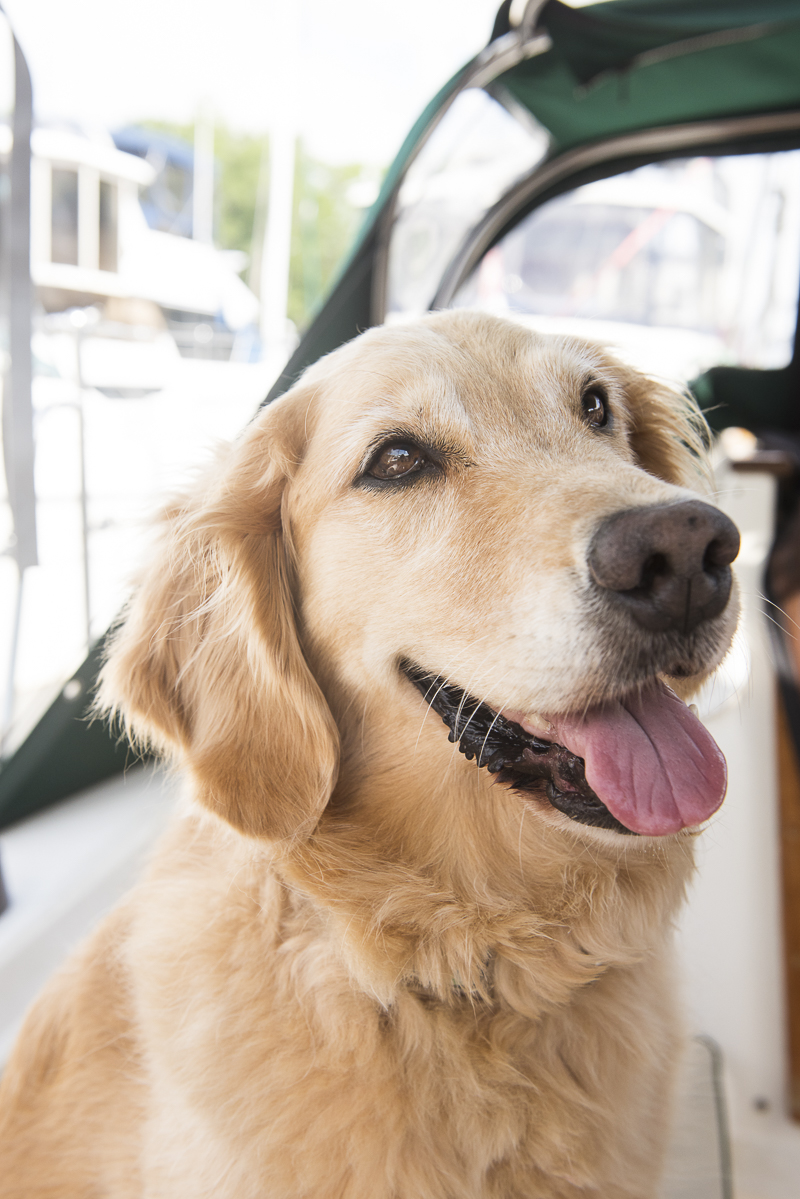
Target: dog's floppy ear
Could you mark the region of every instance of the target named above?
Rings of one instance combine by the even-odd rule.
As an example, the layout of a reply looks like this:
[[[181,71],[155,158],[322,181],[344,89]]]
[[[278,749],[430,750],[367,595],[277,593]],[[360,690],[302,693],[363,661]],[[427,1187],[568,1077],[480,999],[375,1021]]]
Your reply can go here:
[[[282,495],[302,453],[310,400],[300,386],[267,409],[194,492],[166,513],[160,546],[114,639],[101,679],[99,707],[121,716],[133,737],[175,752],[194,777],[199,800],[244,834],[277,840],[303,837],[313,829],[334,788],[338,764],[338,734],[330,711],[303,657],[294,622],[290,572],[282,523]]]
[[[708,490],[711,483],[707,457],[710,433],[704,418],[691,397],[653,380],[631,368],[623,368],[626,394],[632,419],[631,442],[639,464],[650,473],[672,484],[702,491]]]

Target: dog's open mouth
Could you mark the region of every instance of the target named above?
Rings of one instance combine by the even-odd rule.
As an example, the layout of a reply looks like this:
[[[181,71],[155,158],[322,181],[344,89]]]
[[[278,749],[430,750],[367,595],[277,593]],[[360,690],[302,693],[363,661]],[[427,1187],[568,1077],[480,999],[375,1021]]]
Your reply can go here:
[[[727,774],[724,756],[695,715],[665,685],[653,680],[636,693],[575,716],[553,718],[553,741],[538,737],[449,682],[405,661],[403,672],[450,729],[449,740],[458,743],[459,751],[517,791],[544,793],[552,806],[577,822],[626,834],[663,835],[702,823],[720,806],[726,792]]]

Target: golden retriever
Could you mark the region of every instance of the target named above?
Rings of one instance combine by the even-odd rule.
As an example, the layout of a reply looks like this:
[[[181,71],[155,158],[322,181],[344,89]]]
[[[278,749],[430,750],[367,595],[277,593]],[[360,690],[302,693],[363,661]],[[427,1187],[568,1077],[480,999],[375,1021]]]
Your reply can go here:
[[[320,362],[259,416],[196,489],[165,514],[162,542],[118,633],[104,675],[101,702],[180,763],[189,781],[187,805],[159,847],[148,876],[34,1005],[3,1081],[0,1192],[8,1199],[554,1199],[642,1199],[655,1195],[668,1126],[672,1079],[682,1035],[674,1000],[671,928],[691,872],[694,834],[724,798],[724,759],[681,699],[725,656],[737,618],[729,565],[739,547],[735,526],[691,489],[703,486],[702,423],[687,401],[582,341],[539,335],[490,316],[450,312],[404,327],[373,329]]]

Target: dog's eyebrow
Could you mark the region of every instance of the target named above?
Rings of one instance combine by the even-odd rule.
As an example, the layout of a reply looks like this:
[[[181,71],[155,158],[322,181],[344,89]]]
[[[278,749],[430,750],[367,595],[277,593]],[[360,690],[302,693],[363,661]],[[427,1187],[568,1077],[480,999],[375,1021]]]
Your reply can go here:
[[[604,372],[601,368],[592,367],[585,370],[578,380],[579,391],[583,392],[587,387],[594,386],[602,386],[608,389],[614,386],[614,381],[610,376],[608,372]]]
[[[377,396],[370,410],[364,412],[353,422],[350,433],[364,446],[368,444],[374,448],[388,437],[402,437],[459,458],[470,455],[474,451],[473,426],[464,403],[451,387],[435,386],[430,384],[425,388],[415,389],[401,397]]]

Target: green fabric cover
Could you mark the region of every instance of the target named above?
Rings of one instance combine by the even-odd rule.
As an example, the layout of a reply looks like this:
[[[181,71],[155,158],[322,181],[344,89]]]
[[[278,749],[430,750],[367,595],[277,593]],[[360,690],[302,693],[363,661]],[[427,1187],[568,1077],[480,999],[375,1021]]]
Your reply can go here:
[[[800,399],[795,363],[783,369],[763,370],[721,366],[711,368],[691,384],[691,390],[712,429],[719,431],[730,426],[741,426],[758,433],[768,430],[794,433],[800,430]]]
[[[625,0],[577,9],[554,0],[546,5],[541,19],[555,44],[556,54],[567,62],[575,77],[583,84],[604,71],[625,68],[636,56],[667,46],[673,47],[694,39],[708,39],[710,34],[750,38],[760,36],[769,25],[779,26],[797,19],[797,6],[794,0],[764,0],[760,3],[749,0],[699,0]]]
[[[525,61],[504,74],[498,81],[552,133],[554,153],[594,140],[641,129],[717,117],[789,109],[800,105],[800,0],[727,0],[719,3],[684,0],[615,0],[575,11],[555,0],[549,0],[540,17],[554,43],[549,52]],[[662,50],[663,57],[638,59],[639,55],[656,56]]]
[[[69,795],[121,772],[142,759],[117,732],[110,730],[104,721],[91,719],[90,712],[93,690],[102,661],[104,644],[102,640],[92,650],[70,682],[77,685],[78,695],[71,699],[63,692],[56,698],[27,738],[4,765],[0,777],[0,830],[20,819]]]

